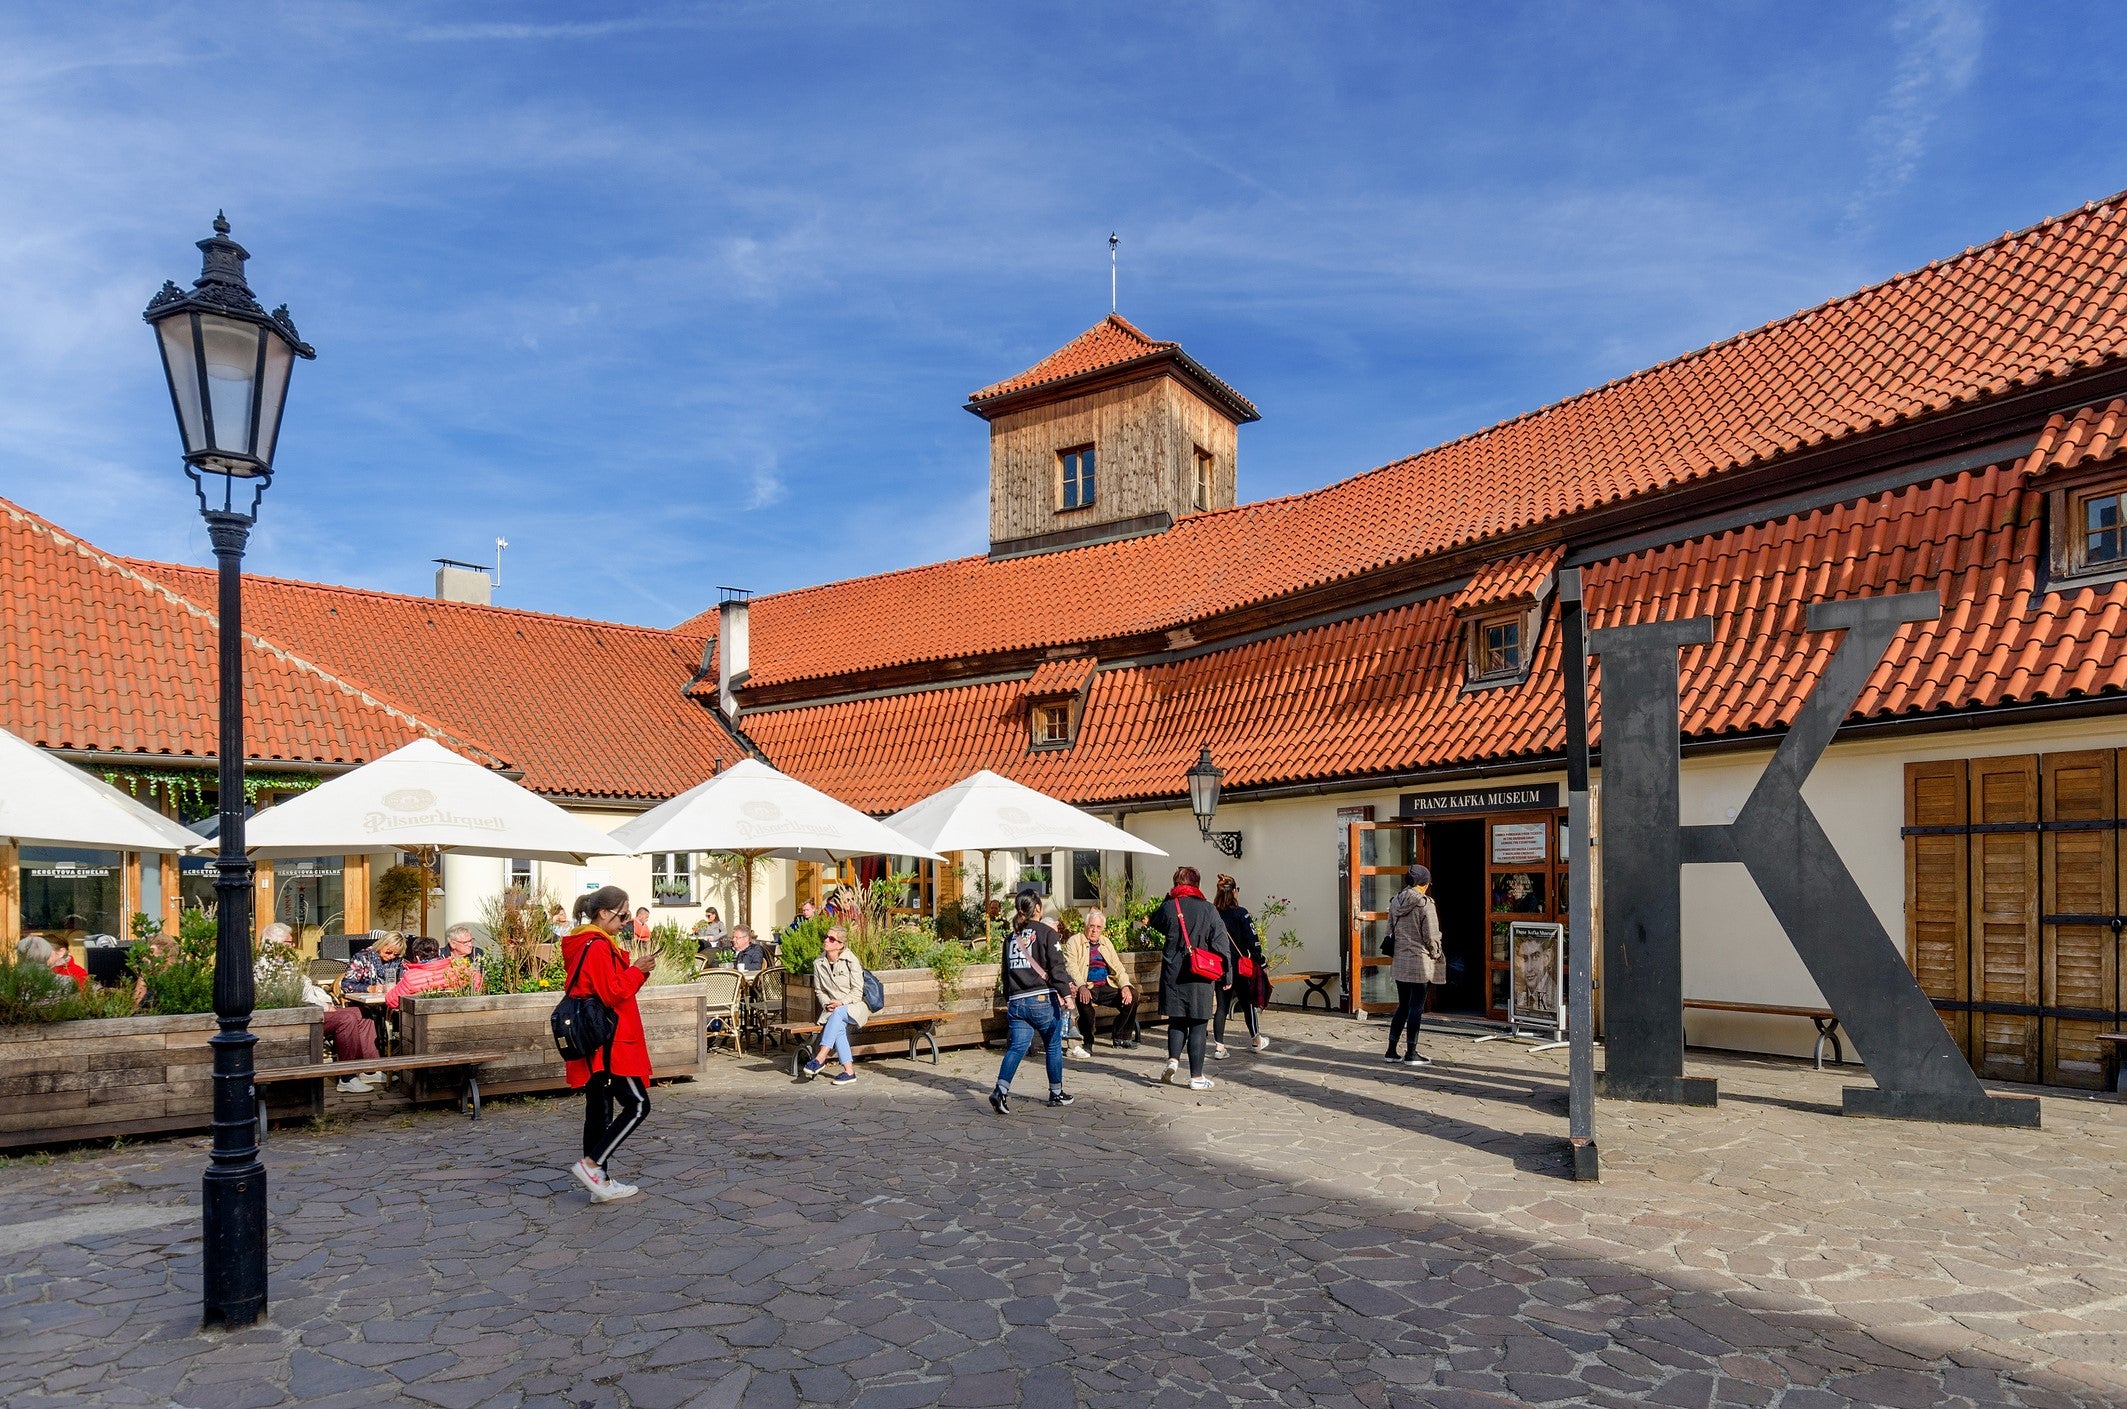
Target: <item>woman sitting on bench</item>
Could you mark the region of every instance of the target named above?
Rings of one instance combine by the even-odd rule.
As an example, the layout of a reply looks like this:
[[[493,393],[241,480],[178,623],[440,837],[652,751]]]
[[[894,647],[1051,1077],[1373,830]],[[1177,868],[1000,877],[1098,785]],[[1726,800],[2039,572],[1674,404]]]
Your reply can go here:
[[[860,960],[848,952],[845,929],[836,925],[824,935],[822,956],[814,963],[813,988],[821,1009],[822,1032],[815,1057],[803,1068],[807,1080],[819,1075],[831,1053],[840,1060],[841,1070],[832,1083],[837,1086],[849,1085],[856,1080],[848,1033],[851,1028],[861,1028],[871,1012],[864,1003],[864,970]]]

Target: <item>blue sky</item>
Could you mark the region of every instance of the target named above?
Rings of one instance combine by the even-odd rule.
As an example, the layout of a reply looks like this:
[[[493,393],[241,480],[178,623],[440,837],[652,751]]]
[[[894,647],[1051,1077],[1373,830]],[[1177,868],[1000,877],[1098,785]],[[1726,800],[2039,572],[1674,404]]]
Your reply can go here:
[[[666,626],[715,599],[720,583],[768,591],[980,551],[986,542],[986,440],[964,394],[1027,365],[1107,312],[1107,233],[1122,234],[1121,310],[1153,336],[1174,338],[1258,403],[1265,419],[1241,432],[1241,496],[1261,499],[1342,478],[2127,187],[2117,91],[2078,59],[2127,47],[2127,7],[2101,4],[1102,4],[8,6],[0,31],[0,492],[119,553],[207,561],[150,340],[137,315],[164,277],[189,282],[214,209],[226,207],[266,303],[288,302],[320,359],[300,368],[251,565],[261,571],[421,594],[439,555],[483,561],[508,537],[501,603]]]

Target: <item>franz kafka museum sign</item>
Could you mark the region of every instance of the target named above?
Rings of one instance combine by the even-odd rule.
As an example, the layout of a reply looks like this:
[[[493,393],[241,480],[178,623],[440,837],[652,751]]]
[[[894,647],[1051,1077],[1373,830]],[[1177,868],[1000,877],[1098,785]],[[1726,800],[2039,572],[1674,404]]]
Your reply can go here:
[[[1399,819],[1422,819],[1556,808],[1561,806],[1559,784],[1554,782],[1490,789],[1400,794]]]

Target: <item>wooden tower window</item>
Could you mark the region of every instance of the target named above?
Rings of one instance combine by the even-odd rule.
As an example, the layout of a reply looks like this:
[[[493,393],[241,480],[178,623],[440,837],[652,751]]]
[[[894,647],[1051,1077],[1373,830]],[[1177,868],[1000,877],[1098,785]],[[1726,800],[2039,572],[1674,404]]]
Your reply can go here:
[[[1199,447],[1195,451],[1194,505],[1200,511],[1211,509],[1214,489],[1215,458],[1212,453]]]
[[[1090,507],[1096,502],[1095,451],[1093,446],[1085,445],[1060,452],[1058,458],[1058,506],[1061,511]]]

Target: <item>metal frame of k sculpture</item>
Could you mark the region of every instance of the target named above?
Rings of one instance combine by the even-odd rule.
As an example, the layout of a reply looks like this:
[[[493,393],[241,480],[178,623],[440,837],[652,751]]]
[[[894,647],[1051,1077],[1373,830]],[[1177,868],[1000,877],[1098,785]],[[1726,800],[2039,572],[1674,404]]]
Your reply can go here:
[[[1710,1105],[1718,1099],[1715,1081],[1683,1076],[1681,869],[1686,864],[1736,863],[1745,866],[1877,1084],[1844,1089],[1844,1114],[2037,1128],[2040,1104],[2033,1098],[1992,1096],[1984,1090],[1800,791],[1901,627],[1940,618],[1940,595],[1932,591],[1811,604],[1806,628],[1846,634],[1748,798],[1730,824],[1683,826],[1679,817],[1679,649],[1714,639],[1710,617],[1607,628],[1592,631],[1590,653],[1603,658],[1603,999],[1607,1055],[1602,1094],[1619,1099]]]

